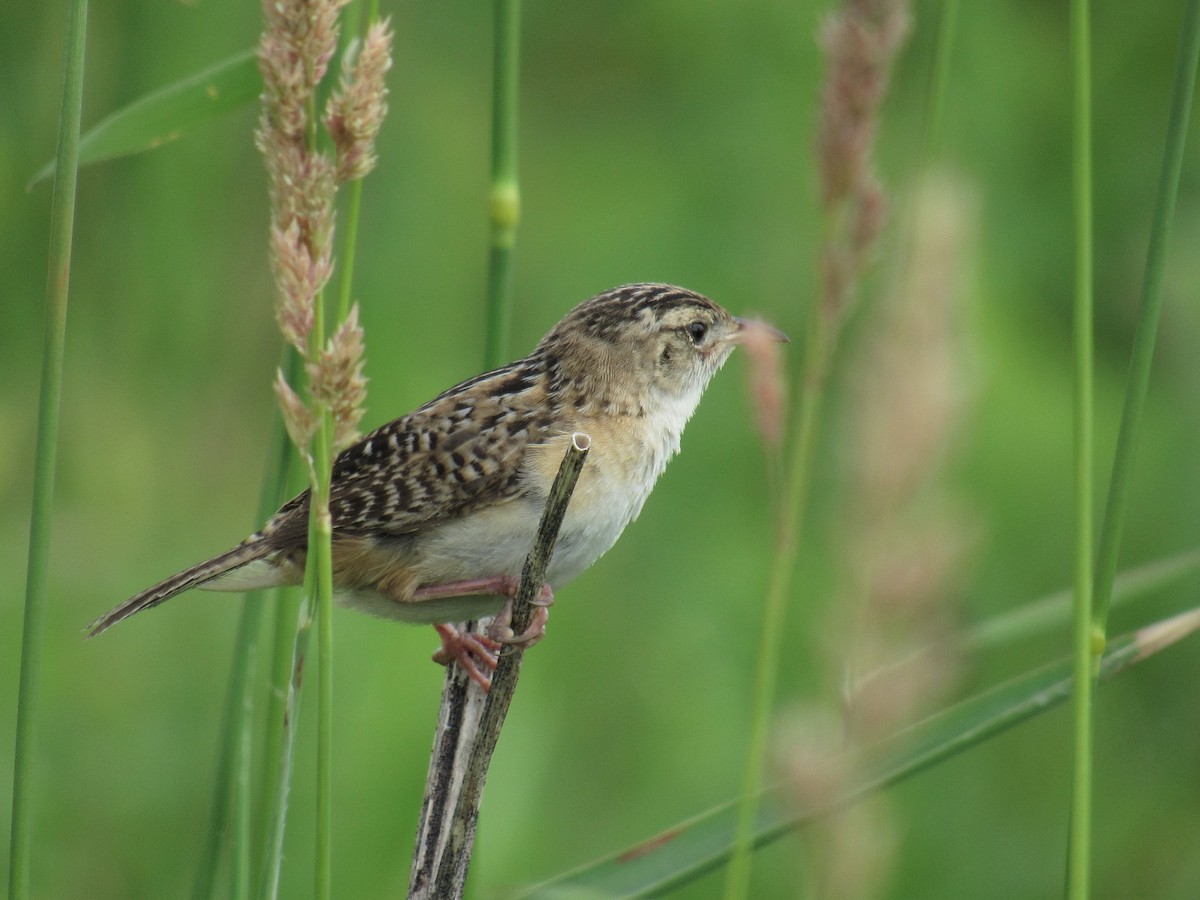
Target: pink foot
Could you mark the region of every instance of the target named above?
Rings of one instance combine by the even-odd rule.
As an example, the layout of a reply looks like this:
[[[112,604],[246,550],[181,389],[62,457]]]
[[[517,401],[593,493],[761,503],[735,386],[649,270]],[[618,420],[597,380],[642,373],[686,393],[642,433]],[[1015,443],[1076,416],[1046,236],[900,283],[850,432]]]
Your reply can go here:
[[[536,607],[533,618],[523,633],[519,635],[514,635],[511,628],[513,599],[509,598],[505,605],[493,622],[489,629],[489,637],[500,644],[517,646],[528,648],[539,642],[544,636],[549,614],[549,607],[554,600],[550,585],[543,585],[541,595],[531,603]]]
[[[491,683],[490,676],[497,666],[497,652],[501,647],[500,643],[487,636],[461,632],[450,624],[436,624],[435,627],[442,639],[442,645],[432,656],[433,661],[442,665],[447,665],[454,660],[485,692],[490,690]]]
[[[442,647],[434,653],[433,660],[443,665],[455,660],[485,691],[490,690],[490,676],[497,664],[497,653],[504,644],[528,648],[544,637],[549,608],[554,598],[550,584],[544,584],[538,596],[530,602],[537,608],[529,626],[522,634],[514,636],[511,627],[513,602],[521,581],[513,576],[495,576],[422,586],[414,592],[412,600],[416,602],[465,596],[487,595],[504,596],[507,601],[489,629],[488,636],[460,632],[450,624],[434,625],[442,639]]]

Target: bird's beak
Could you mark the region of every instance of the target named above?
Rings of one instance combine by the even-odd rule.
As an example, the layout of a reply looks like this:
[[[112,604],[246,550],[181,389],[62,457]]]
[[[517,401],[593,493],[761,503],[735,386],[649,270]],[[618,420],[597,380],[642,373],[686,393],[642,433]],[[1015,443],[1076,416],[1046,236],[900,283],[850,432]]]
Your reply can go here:
[[[789,337],[778,329],[761,320],[738,317],[733,318],[736,329],[730,336],[730,342],[737,344],[743,344],[749,341],[762,340],[784,343],[790,342]]]

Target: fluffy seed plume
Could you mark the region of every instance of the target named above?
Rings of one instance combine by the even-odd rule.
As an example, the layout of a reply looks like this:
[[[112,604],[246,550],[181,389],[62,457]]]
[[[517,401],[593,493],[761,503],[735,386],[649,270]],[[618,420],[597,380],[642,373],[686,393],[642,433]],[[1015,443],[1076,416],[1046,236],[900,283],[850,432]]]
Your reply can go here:
[[[276,292],[276,317],[284,338],[308,359],[309,396],[314,408],[308,408],[280,373],[275,388],[291,438],[305,449],[315,434],[318,407],[330,411],[334,424],[334,450],[341,449],[353,442],[363,413],[366,381],[362,375],[363,339],[356,307],[328,340],[313,332],[321,295],[333,272],[334,199],[338,183],[366,175],[375,164],[374,143],[386,111],[385,75],[391,65],[391,31],[387,22],[372,22],[360,47],[347,54],[340,85],[327,104],[325,122],[337,152],[337,161],[316,149],[315,97],[338,44],[338,15],[349,0],[264,0],[265,29],[259,44],[258,58],[264,86],[256,143],[264,157],[269,177],[271,202],[270,249]]]
[[[276,317],[282,334],[301,354],[305,353],[314,318],[314,306],[312,300],[328,278],[328,261],[321,262],[311,258],[309,245],[301,239],[299,223],[293,218],[284,230],[273,224],[270,231],[272,267],[277,290]]]
[[[914,202],[912,251],[895,291],[882,304],[870,338],[865,343],[855,381],[855,417],[850,430],[854,491],[847,505],[849,519],[842,543],[847,572],[854,572],[860,611],[853,668],[873,674],[851,678],[849,701],[853,730],[875,736],[891,729],[945,689],[956,666],[943,637],[952,629],[953,612],[947,602],[957,589],[972,541],[973,523],[939,483],[964,413],[968,380],[961,335],[964,241],[973,229],[969,199],[960,187],[944,179],[929,179],[919,187]],[[881,663],[888,666],[885,678],[874,675]],[[909,660],[899,669],[890,662],[906,656]],[[921,655],[910,655],[917,646],[927,648]]]
[[[273,387],[282,412],[283,420],[289,436],[294,444],[299,448],[307,448],[315,430],[312,414],[304,403],[287,382],[282,370],[278,370]]]
[[[303,352],[312,326],[314,301],[332,271],[331,242],[333,226],[334,173],[332,161],[314,150],[315,123],[310,121],[309,111],[319,83],[337,46],[337,16],[347,0],[265,0],[263,5],[266,23],[257,53],[264,86],[256,143],[263,154],[269,176],[272,212],[271,247],[276,283],[276,315],[285,337]]]
[[[886,197],[872,169],[871,155],[881,104],[894,58],[908,30],[909,18],[907,0],[848,0],[828,19],[822,30],[820,42],[827,58],[827,75],[822,94],[817,144],[823,202],[828,216],[839,225],[837,234],[827,243],[822,260],[822,305],[826,318],[836,326],[846,316],[859,277],[886,219]]]
[[[364,41],[355,44],[346,54],[339,88],[327,101],[324,122],[337,150],[337,179],[339,183],[362,178],[376,165],[375,142],[387,110],[385,76],[392,64],[391,52],[392,36],[389,21],[385,19],[370,26]]]
[[[317,363],[308,366],[311,389],[314,400],[326,406],[332,413],[334,421],[334,452],[349,446],[359,437],[358,426],[363,414],[367,380],[362,372],[364,352],[363,331],[358,320],[358,306],[354,305],[345,319],[329,340],[325,348],[320,352]]]
[[[776,331],[762,323],[750,320],[743,331],[742,344],[746,351],[749,361],[749,390],[756,427],[766,447],[771,450],[777,450],[782,443],[787,393],[787,385],[783,367],[781,347]]]

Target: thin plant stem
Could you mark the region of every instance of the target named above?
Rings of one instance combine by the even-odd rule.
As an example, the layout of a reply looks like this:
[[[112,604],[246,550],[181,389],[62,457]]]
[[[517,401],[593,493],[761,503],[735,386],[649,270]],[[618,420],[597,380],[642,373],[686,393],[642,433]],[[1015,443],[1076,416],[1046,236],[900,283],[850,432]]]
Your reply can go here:
[[[787,474],[786,500],[779,514],[775,550],[771,563],[753,685],[750,738],[737,815],[733,848],[725,880],[724,897],[728,900],[749,897],[754,832],[761,798],[761,789],[782,645],[783,628],[797,557],[811,480],[814,449],[824,401],[827,362],[827,331],[822,325],[823,317],[814,303],[806,338],[806,349],[800,396]]]
[[[272,791],[260,896],[275,896],[278,888],[294,742],[296,705],[312,622],[318,622],[316,808],[313,893],[320,900],[332,896],[333,587],[331,491],[332,469],[337,445],[353,441],[366,382],[361,378],[362,334],[350,302],[361,193],[352,192],[347,257],[334,312],[327,311],[325,289],[332,266],[333,207],[338,181],[361,179],[374,164],[373,143],[385,110],[383,76],[390,64],[390,36],[386,25],[356,61],[345,60],[343,85],[325,101],[326,127],[337,149],[333,158],[318,149],[318,94],[340,31],[336,20],[342,3],[323,4],[267,5],[267,28],[259,51],[265,89],[259,142],[265,153],[272,184],[274,257],[280,302],[276,310],[284,336],[304,352],[309,401],[301,401],[282,374],[276,385],[289,434],[306,455],[309,479],[304,597],[291,649],[287,694],[279,725],[271,727],[271,750],[278,744],[278,762],[271,762]],[[281,619],[277,621],[275,679],[280,677],[286,640]],[[279,274],[283,270],[305,272],[299,279]]]
[[[341,279],[339,285],[336,316],[336,322],[344,321],[348,315],[351,307],[354,269],[357,252],[357,235],[360,221],[364,179],[359,178],[352,181],[348,186],[349,195],[347,200],[342,251]],[[367,0],[366,3],[354,5],[353,9],[361,18],[359,25],[360,36],[364,39],[370,26],[378,17],[378,0]]]
[[[329,409],[320,409],[320,426],[314,440],[314,464],[317,480],[313,486],[309,536],[309,579],[305,588],[314,596],[317,620],[318,654],[317,800],[316,821],[315,894],[317,900],[329,900],[332,894],[332,794],[333,636],[332,521],[329,507],[332,458],[332,417]]]
[[[517,155],[520,25],[520,0],[493,0],[493,86],[491,184],[488,204],[491,227],[486,304],[484,369],[497,368],[509,355],[513,258],[520,207]],[[452,774],[461,771],[460,758],[467,753],[479,726],[483,708],[479,692],[472,690],[464,673],[457,666],[449,666],[446,673],[410,877],[410,897],[425,896],[445,845],[446,832],[440,827],[443,817],[451,815],[459,784]],[[467,622],[464,629],[480,633],[479,622]]]
[[[448,837],[432,879],[432,891],[427,896],[444,900],[462,898],[471,858],[482,793],[493,753],[514,694],[524,653],[522,647],[514,646],[507,649],[500,657],[476,732],[466,757],[453,815],[445,824]],[[531,624],[534,613],[533,601],[541,591],[548,565],[573,491],[591,446],[591,436],[576,432],[565,454],[549,491],[534,541],[524,563],[520,585],[514,601],[511,625],[515,634],[522,634]]]
[[[305,582],[306,605],[310,608],[308,619],[316,618],[318,635],[318,665],[317,784],[314,865],[314,896],[319,900],[328,900],[331,894],[331,853],[332,831],[331,795],[332,705],[332,525],[329,507],[332,471],[332,422],[330,412],[323,404],[315,404],[317,429],[312,441],[313,463],[311,473],[309,520]],[[326,335],[325,292],[319,289],[313,301],[313,323],[308,346],[309,363],[316,366]],[[309,152],[317,151],[317,117],[314,94],[309,100]],[[296,656],[298,666],[303,664],[303,654]],[[299,678],[294,674],[293,682],[299,690]]]
[[[1142,288],[1140,309],[1135,332],[1124,405],[1104,515],[1098,541],[1093,608],[1094,627],[1100,636],[1105,633],[1116,571],[1139,434],[1147,395],[1162,303],[1167,251],[1178,188],[1200,50],[1200,1],[1190,0],[1186,8],[1179,49],[1163,160]]]
[[[266,843],[264,851],[264,868],[259,890],[260,900],[275,900],[279,895],[286,821],[297,727],[299,693],[312,623],[312,606],[307,597],[297,606],[297,620],[290,630],[292,645],[289,657],[289,672],[283,696],[278,759],[274,767],[275,781],[269,813]]]
[[[297,591],[285,590],[279,592],[276,602],[267,690],[266,731],[260,756],[261,764],[260,775],[262,790],[255,830],[260,837],[261,854],[256,858],[256,870],[259,874],[257,897],[275,896],[266,892],[268,873],[279,866],[281,859],[272,857],[277,847],[272,835],[281,806],[286,810],[286,797],[281,801],[277,793],[281,783],[286,790],[286,783],[280,775],[292,726],[288,700],[297,625],[301,612],[301,599]]]
[[[1074,338],[1074,508],[1075,530],[1074,579],[1074,692],[1073,699],[1074,755],[1067,867],[1067,894],[1070,900],[1085,900],[1089,895],[1093,742],[1094,733],[1093,672],[1096,659],[1092,613],[1093,567],[1093,368],[1092,325],[1093,313],[1091,111],[1089,22],[1089,0],[1071,0],[1070,25],[1074,109],[1073,146],[1073,211],[1075,242]]]
[[[854,310],[857,288],[882,226],[884,197],[870,169],[868,153],[891,63],[906,31],[906,8],[899,6],[881,12],[877,21],[849,3],[824,38],[830,69],[823,104],[818,160],[825,187],[821,290],[808,309],[803,362],[785,477],[784,502],[777,519],[774,555],[770,564],[752,693],[750,735],[724,892],[725,900],[742,900],[750,895],[755,823],[758,819],[770,728],[784,638],[784,625],[807,511],[828,380],[843,327]],[[939,61],[930,87],[934,105],[926,111],[922,150],[926,155],[940,129],[940,109],[954,16],[950,8],[939,36]],[[857,173],[846,174],[834,160],[845,160],[847,153],[857,158]],[[858,91],[849,99],[844,85],[853,83]],[[863,70],[871,70],[872,78],[860,77]]]
[[[517,144],[520,26],[520,0],[494,0],[494,40],[492,130],[492,165],[489,207],[491,238],[487,292],[487,321],[485,339],[485,368],[491,369],[502,364],[507,356],[511,321],[513,257],[520,207],[517,161]]]
[[[305,583],[307,602],[317,620],[318,641],[317,786],[314,858],[314,895],[317,900],[327,900],[331,895],[332,814],[331,810],[332,696],[332,524],[329,506],[331,486],[333,430],[330,410],[323,403],[314,403],[317,428],[312,441],[312,464]],[[318,290],[313,301],[313,325],[309,336],[308,357],[310,365],[317,365],[327,334],[324,290]],[[318,118],[315,91],[308,99],[308,151],[314,155],[317,151]]]
[[[244,598],[235,650],[238,656],[231,679],[230,694],[237,720],[234,725],[235,735],[229,750],[232,777],[230,787],[231,839],[230,900],[245,900],[251,893],[254,840],[251,821],[252,785],[250,774],[252,755],[252,733],[255,709],[253,680],[258,656],[263,606],[276,592],[253,592]]]
[[[8,889],[9,900],[23,900],[28,896],[30,879],[32,766],[35,744],[43,637],[47,599],[50,535],[57,445],[78,164],[87,14],[87,0],[75,0],[70,6],[67,31],[65,67],[51,212],[43,358],[36,443],[14,755]]]
[[[252,592],[243,602],[235,644],[225,708],[223,712],[217,771],[214,781],[214,797],[208,832],[193,892],[194,900],[212,897],[221,847],[227,830],[231,836],[230,896],[234,900],[251,895],[252,887],[254,832],[251,825],[252,789],[251,767],[255,703],[254,673],[259,652],[263,608],[276,593]],[[267,470],[259,500],[257,522],[263,522],[284,501],[294,449],[277,410],[274,419]],[[299,367],[299,355],[289,346],[284,349],[283,366],[293,378]]]
[[[951,56],[957,24],[959,0],[943,0],[939,19],[934,61],[932,69],[926,120],[923,139],[922,165],[928,167],[941,147],[946,99],[948,91]]]
[[[298,625],[304,614],[302,596],[295,590],[281,590],[276,602],[270,665],[267,688],[266,730],[261,757],[261,774],[262,794],[256,831],[260,836],[262,851],[257,863],[259,875],[257,896],[264,899],[277,896],[279,872],[282,862],[282,842],[291,775],[282,770],[290,768],[296,713],[292,691],[292,677],[298,659],[302,665],[304,649],[297,647]],[[299,366],[300,354],[292,354]],[[289,374],[289,383],[295,383],[293,375]]]

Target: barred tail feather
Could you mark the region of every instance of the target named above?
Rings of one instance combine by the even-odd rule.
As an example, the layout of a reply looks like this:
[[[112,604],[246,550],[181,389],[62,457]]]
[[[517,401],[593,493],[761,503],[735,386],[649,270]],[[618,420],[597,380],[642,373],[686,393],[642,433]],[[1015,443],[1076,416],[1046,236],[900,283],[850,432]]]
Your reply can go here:
[[[118,622],[138,612],[155,606],[189,589],[204,586],[266,556],[271,550],[267,541],[253,538],[232,549],[189,568],[137,594],[96,620],[88,626],[88,637],[94,637]]]

